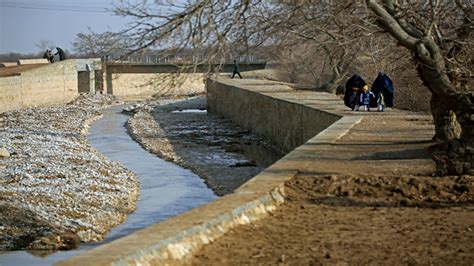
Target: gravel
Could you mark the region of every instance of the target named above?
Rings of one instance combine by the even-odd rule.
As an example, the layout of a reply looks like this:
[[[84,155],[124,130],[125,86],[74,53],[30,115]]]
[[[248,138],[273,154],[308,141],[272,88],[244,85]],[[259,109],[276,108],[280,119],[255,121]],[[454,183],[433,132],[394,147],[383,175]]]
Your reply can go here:
[[[92,148],[85,137],[89,125],[101,116],[100,109],[113,103],[113,97],[105,95],[81,96],[72,103],[64,106],[47,108],[30,108],[0,114],[0,148],[4,148],[10,156],[0,157],[0,208],[2,214],[0,218],[0,250],[37,249],[74,249],[80,242],[100,241],[111,228],[121,223],[129,213],[133,211],[139,194],[139,188],[136,176],[120,164],[111,161]]]

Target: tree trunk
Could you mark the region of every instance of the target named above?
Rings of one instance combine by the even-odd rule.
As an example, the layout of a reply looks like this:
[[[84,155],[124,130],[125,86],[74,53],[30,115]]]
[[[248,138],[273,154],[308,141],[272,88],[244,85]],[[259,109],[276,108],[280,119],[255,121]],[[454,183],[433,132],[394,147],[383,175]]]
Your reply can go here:
[[[417,69],[420,77],[432,93],[431,107],[435,125],[435,134],[437,140],[442,142],[435,145],[430,148],[437,166],[437,174],[441,175],[450,174],[462,174],[466,173],[473,174],[474,130],[474,98],[472,93],[466,93],[455,87],[453,82],[447,74],[454,70],[446,62],[443,55],[443,47],[436,43],[428,31],[426,36],[418,29],[400,16],[396,15],[394,0],[384,0],[382,5],[376,0],[366,0],[369,7],[377,16],[381,27],[385,30],[401,44],[413,52],[414,59],[418,64]],[[455,124],[457,119],[459,127]]]
[[[460,125],[457,121],[456,116],[454,112],[448,108],[446,106],[442,99],[435,94],[432,94],[430,105],[434,123],[435,127],[435,134],[434,139],[438,141],[447,141],[458,138],[460,137],[461,129]]]
[[[445,92],[445,88],[453,85],[445,83],[451,81],[443,77],[443,73],[437,70],[432,67],[419,64],[418,69],[419,75],[432,93],[431,104],[431,110],[435,127],[435,140],[439,142],[429,148],[437,167],[436,175],[447,175],[445,174],[457,175],[469,173],[473,173],[472,167],[474,166],[473,159],[474,146],[473,145],[474,134],[473,125],[473,115],[472,96],[460,92],[445,94],[439,92]]]
[[[340,93],[344,93],[344,87],[340,88],[341,87],[339,84],[344,77],[338,74],[333,73],[331,79],[321,86],[320,89],[329,93],[333,94]]]

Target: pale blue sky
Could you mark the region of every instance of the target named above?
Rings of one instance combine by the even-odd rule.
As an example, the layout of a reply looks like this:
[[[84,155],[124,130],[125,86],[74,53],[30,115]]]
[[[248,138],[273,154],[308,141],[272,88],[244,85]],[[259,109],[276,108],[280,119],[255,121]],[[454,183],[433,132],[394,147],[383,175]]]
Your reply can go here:
[[[72,42],[78,32],[88,32],[88,26],[95,32],[112,31],[117,31],[125,27],[126,22],[125,18],[115,16],[108,12],[96,12],[99,11],[105,11],[106,8],[112,9],[112,0],[0,0],[0,53],[11,52],[27,53],[34,52],[39,52],[42,50],[34,46],[42,40],[49,40],[56,46],[72,51]]]

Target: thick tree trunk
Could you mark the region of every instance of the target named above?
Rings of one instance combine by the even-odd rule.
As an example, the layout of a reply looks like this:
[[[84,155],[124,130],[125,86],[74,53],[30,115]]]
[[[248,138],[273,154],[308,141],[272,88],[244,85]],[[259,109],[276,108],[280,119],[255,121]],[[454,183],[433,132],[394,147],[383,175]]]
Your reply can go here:
[[[338,74],[333,74],[332,78],[320,87],[320,89],[329,93],[333,94],[340,93],[344,93],[344,87],[341,87],[339,84],[344,77]]]
[[[458,138],[460,137],[461,127],[457,120],[454,112],[448,108],[446,106],[442,99],[435,94],[432,94],[431,100],[430,102],[431,110],[435,127],[435,134],[434,139],[438,141],[447,141]]]
[[[465,153],[465,168],[467,169],[466,173],[472,175],[474,175],[474,121],[472,120],[471,120],[469,125],[464,126],[464,131],[467,133],[465,137],[463,135],[461,138],[466,155]]]
[[[432,111],[435,124],[436,139],[442,142],[430,147],[437,166],[437,174],[441,175],[450,174],[462,174],[466,173],[473,174],[474,170],[473,154],[474,150],[474,98],[472,93],[464,93],[460,88],[453,85],[453,80],[446,74],[453,71],[450,64],[446,64],[443,54],[443,46],[435,42],[436,38],[431,37],[431,32],[423,32],[407,21],[401,16],[396,15],[395,4],[394,0],[384,0],[382,5],[376,0],[366,0],[369,7],[378,17],[378,21],[383,28],[402,45],[411,50],[414,55],[414,59],[418,64],[417,69],[420,77],[432,93]],[[455,120],[459,123],[461,129],[460,136]]]
[[[430,150],[437,167],[436,175],[456,175],[467,174],[474,175],[473,165],[474,167],[474,126],[472,121],[469,123],[461,124],[462,130],[462,134],[461,138],[458,138],[447,141],[440,142],[430,147]]]
[[[473,115],[472,96],[466,93],[458,92],[445,93],[447,87],[452,87],[451,81],[443,76],[443,72],[432,67],[419,64],[418,69],[419,75],[432,93],[431,104],[431,110],[433,117],[435,128],[435,139],[438,143],[429,148],[437,165],[436,175],[445,175],[449,174],[454,175],[473,173],[474,162],[472,161],[474,149],[473,142],[474,138],[473,121]]]

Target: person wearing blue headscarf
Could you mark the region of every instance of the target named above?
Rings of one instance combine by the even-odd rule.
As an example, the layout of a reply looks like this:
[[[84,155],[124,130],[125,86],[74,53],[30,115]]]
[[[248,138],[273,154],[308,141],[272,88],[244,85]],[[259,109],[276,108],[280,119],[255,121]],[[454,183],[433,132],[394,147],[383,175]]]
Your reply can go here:
[[[393,83],[389,76],[383,72],[379,72],[377,77],[373,83],[371,89],[371,91],[375,94],[376,98],[376,103],[378,103],[378,107],[377,107],[379,111],[383,111],[384,107],[393,107],[394,99],[394,88]]]

